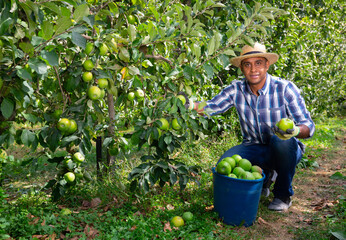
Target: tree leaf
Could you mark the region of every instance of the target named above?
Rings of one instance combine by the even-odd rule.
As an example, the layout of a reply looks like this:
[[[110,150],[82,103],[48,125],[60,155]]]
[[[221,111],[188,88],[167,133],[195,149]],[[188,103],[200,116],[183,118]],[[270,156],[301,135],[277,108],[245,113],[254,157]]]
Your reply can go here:
[[[194,68],[193,68],[189,66],[185,66],[183,70],[183,74],[185,78],[191,81],[193,76],[194,76],[195,71]]]
[[[43,74],[47,73],[47,64],[43,61],[41,59],[35,58],[31,58],[28,62],[29,66],[35,71],[39,74]]]
[[[214,74],[214,70],[213,67],[206,63],[203,65],[203,68],[205,71],[207,75],[208,79],[209,79],[213,78]]]
[[[86,45],[86,39],[79,33],[75,31],[72,31],[72,35],[71,39],[74,44],[82,48],[83,49],[85,49]]]
[[[1,111],[3,116],[7,119],[11,116],[14,110],[14,104],[12,100],[7,98],[3,99],[3,100],[1,104]]]
[[[21,135],[21,140],[22,142],[25,146],[30,147],[31,145],[35,140],[36,135],[34,133],[27,129],[24,129]]]
[[[215,49],[215,36],[213,36],[209,42],[208,45],[208,55],[212,55],[214,53]]]
[[[7,19],[1,22],[0,25],[0,36],[5,35],[3,34],[7,33],[9,26],[13,23],[13,19],[11,18],[7,18]]]
[[[29,42],[23,42],[19,43],[20,50],[21,49],[26,53],[30,55],[32,55],[34,53],[34,49],[33,45]]]
[[[66,30],[71,26],[72,26],[72,23],[70,18],[66,16],[60,16],[58,20],[56,22],[56,28],[55,35],[61,34],[62,33]]]
[[[32,78],[30,74],[27,70],[23,69],[18,69],[16,72],[17,76],[25,80],[30,80],[31,82]]]
[[[53,66],[58,66],[59,64],[59,57],[56,53],[55,50],[53,50],[49,52],[45,50],[44,49],[41,53],[41,57],[46,60],[47,60],[50,65]]]
[[[42,5],[54,12],[59,16],[60,14],[61,16],[61,11],[59,7],[59,5],[58,7],[55,3],[51,2],[46,2],[44,3],[39,3]]]
[[[77,6],[75,11],[74,12],[74,16],[73,16],[75,21],[78,22],[80,22],[85,17],[89,15],[90,13],[90,12],[89,8],[87,4],[82,4],[78,6]]]
[[[136,27],[134,25],[130,24],[128,27],[128,32],[130,40],[130,41],[134,41],[136,38],[136,33],[137,35],[136,31]]]
[[[129,52],[126,48],[122,47],[120,48],[119,57],[120,59],[125,62],[129,62],[130,58],[130,56]]]

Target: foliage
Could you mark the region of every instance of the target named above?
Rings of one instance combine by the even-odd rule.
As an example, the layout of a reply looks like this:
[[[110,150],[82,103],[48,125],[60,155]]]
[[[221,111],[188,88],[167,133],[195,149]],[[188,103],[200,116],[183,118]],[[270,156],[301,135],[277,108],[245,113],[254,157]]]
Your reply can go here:
[[[310,1],[306,0],[296,1],[274,0],[270,2],[275,6],[284,10],[288,13],[272,21],[273,28],[270,34],[264,37],[264,41],[268,42],[271,48],[280,54],[280,58],[273,70],[276,75],[283,77],[296,83],[302,90],[308,109],[314,117],[321,116],[332,116],[339,115],[345,112],[346,89],[345,76],[345,56],[346,46],[344,36],[346,28],[345,21],[345,15],[343,11],[345,4],[336,0],[318,1]]]
[[[0,3],[0,38],[1,42],[0,67],[0,111],[1,115],[0,144],[6,148],[15,143],[30,147],[34,152],[39,147],[46,149],[41,153],[48,156],[50,160],[60,166],[78,151],[85,155],[92,151],[93,139],[101,135],[103,139],[102,149],[106,150],[107,159],[99,165],[108,167],[113,158],[108,150],[112,149],[115,156],[127,153],[137,145],[139,150],[144,146],[148,151],[148,157],[143,157],[144,163],[154,167],[159,172],[166,172],[165,167],[160,162],[181,164],[172,169],[181,169],[167,172],[171,178],[172,185],[178,178],[183,189],[193,173],[178,159],[172,159],[172,155],[188,138],[192,141],[204,136],[209,128],[206,119],[197,115],[196,111],[187,110],[176,97],[179,91],[185,91],[192,100],[200,100],[207,99],[221,88],[217,84],[213,83],[214,79],[228,78],[228,74],[223,70],[229,66],[229,57],[234,56],[238,46],[246,43],[251,44],[266,32],[270,20],[284,12],[267,4],[255,3],[252,7],[236,1],[224,3],[211,0],[207,1],[193,1],[186,4],[182,1],[142,1],[123,2],[98,1],[97,6],[90,2],[69,0],[46,2],[12,0]],[[129,176],[141,186],[146,186],[159,180],[164,184],[168,178],[166,174],[149,174],[138,172]],[[61,176],[70,169],[65,167],[57,176],[48,183],[57,198],[63,195],[69,187]],[[171,121],[176,118],[182,127],[180,131],[170,129],[159,134],[157,120],[164,117]],[[90,87],[98,85],[98,79],[107,79],[108,83],[104,96],[97,99],[88,97]],[[78,130],[70,132],[57,130],[59,117],[76,121]],[[127,94],[144,90],[144,96],[137,95],[134,101],[128,100]],[[68,156],[57,158],[52,154],[59,149],[66,149]],[[13,121],[19,124],[30,124],[27,128],[15,128]],[[102,91],[94,87],[96,96],[103,95]],[[88,77],[83,77],[84,72],[88,72]]]

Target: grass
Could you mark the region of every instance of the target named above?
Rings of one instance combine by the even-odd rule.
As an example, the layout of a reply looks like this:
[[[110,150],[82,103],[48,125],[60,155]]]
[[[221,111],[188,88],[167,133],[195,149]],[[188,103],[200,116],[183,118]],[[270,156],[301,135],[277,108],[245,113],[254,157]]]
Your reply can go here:
[[[15,146],[9,150],[15,152],[13,160],[3,167],[7,177],[0,193],[0,239],[45,239],[49,238],[86,239],[265,239],[275,233],[272,229],[264,227],[260,224],[255,224],[249,228],[228,226],[222,223],[213,209],[212,177],[211,168],[224,151],[240,141],[229,133],[218,137],[213,137],[199,142],[192,146],[187,146],[175,155],[189,165],[201,165],[200,185],[190,182],[184,191],[180,191],[178,186],[165,185],[162,189],[156,186],[146,195],[130,192],[128,188],[127,175],[133,166],[138,163],[136,158],[122,159],[117,160],[118,169],[113,169],[103,182],[96,181],[80,185],[58,202],[50,202],[49,192],[40,190],[43,184],[55,174],[55,166],[47,161],[47,157],[32,154],[26,149],[17,150]],[[329,209],[327,214],[321,212],[303,213],[306,219],[311,219],[311,225],[305,225],[300,228],[286,227],[291,235],[296,239],[327,239],[341,233],[345,226],[345,215],[344,186],[337,184],[327,191],[332,191],[336,203]],[[325,119],[317,122],[317,130],[314,137],[304,141],[308,148],[304,162],[299,168],[310,171],[297,171],[297,176],[302,179],[313,173],[321,158],[327,155],[330,159],[338,147],[334,139],[343,136],[345,123],[344,119]],[[258,215],[263,217],[264,221],[278,222],[285,218],[285,213],[273,213],[267,209],[268,199],[261,199],[258,211]],[[168,224],[172,216],[181,215],[187,210],[194,214],[194,222],[187,222],[183,227],[176,229]],[[87,168],[93,172],[94,167],[94,153],[90,154]],[[63,216],[61,212],[61,208],[68,208],[72,210],[71,214]]]

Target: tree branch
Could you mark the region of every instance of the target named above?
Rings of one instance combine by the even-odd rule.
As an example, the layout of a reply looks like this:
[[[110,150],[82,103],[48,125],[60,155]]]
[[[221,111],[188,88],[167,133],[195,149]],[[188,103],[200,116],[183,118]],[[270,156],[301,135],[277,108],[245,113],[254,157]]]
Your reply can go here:
[[[164,56],[158,55],[145,55],[145,58],[151,58],[156,60],[160,60],[164,61],[168,63],[172,66],[173,66],[173,62],[172,61],[168,59],[163,57]]]

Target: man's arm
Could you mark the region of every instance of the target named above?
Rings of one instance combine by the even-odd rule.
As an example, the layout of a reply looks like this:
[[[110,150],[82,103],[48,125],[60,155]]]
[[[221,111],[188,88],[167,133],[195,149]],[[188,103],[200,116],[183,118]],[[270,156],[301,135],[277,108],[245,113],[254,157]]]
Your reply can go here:
[[[306,138],[310,137],[310,129],[305,125],[299,125],[296,127],[299,127],[300,131],[298,135],[295,137],[303,139]]]

